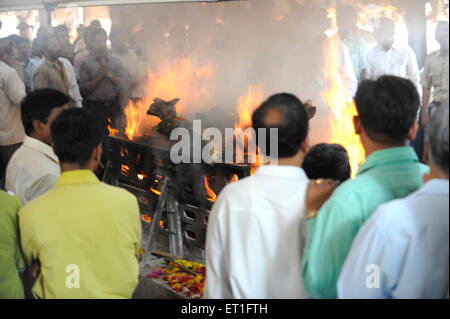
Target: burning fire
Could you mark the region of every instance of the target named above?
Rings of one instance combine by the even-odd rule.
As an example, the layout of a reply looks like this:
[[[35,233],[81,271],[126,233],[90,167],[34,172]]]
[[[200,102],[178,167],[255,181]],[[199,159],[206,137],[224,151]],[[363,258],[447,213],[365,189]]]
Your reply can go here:
[[[142,172],[143,173],[138,173],[137,176],[139,180],[143,180],[147,178],[147,175],[146,174]]]
[[[355,176],[359,167],[365,161],[365,152],[358,136],[354,133],[353,118],[358,113],[354,104],[345,102],[345,96],[346,92],[345,79],[341,69],[340,57],[339,39],[336,35],[329,38],[327,43],[324,46],[324,55],[326,63],[326,68],[327,72],[325,72],[327,87],[326,91],[322,92],[322,96],[325,102],[329,105],[331,112],[329,120],[332,132],[332,136],[328,142],[340,144],[345,147],[348,153],[352,170],[352,177]]]
[[[107,135],[112,136],[116,136],[118,133],[118,129],[116,129],[110,126],[112,125],[111,120],[112,119],[108,118],[108,126],[107,124],[109,134]]]
[[[204,180],[205,187],[207,194],[207,200],[215,203],[217,196],[211,188],[210,188],[207,177],[205,175]]]
[[[260,82],[255,86],[250,85],[248,89],[247,95],[241,96],[238,101],[237,111],[239,116],[239,119],[237,123],[235,123],[235,128],[240,128],[244,130],[251,127],[252,123],[251,119],[253,111],[263,102],[264,94],[264,84]],[[258,167],[263,164],[263,158],[259,154],[259,149],[256,154],[252,153],[248,153],[247,144],[244,140],[244,145],[239,145],[237,142],[236,149],[236,159],[245,158],[245,154],[248,160],[251,164],[251,174],[252,176]],[[242,140],[242,136],[237,136],[241,139],[238,140]]]
[[[228,183],[232,183],[238,181],[239,179],[238,175],[237,174],[233,174],[229,180],[228,179]]]
[[[208,94],[207,85],[213,73],[213,64],[197,67],[193,63],[191,59],[187,58],[177,59],[173,64],[164,65],[154,72],[148,69],[148,77],[146,95],[142,101],[138,101],[134,104],[131,100],[125,108],[126,122],[125,135],[131,140],[138,136],[142,136],[147,132],[149,127],[155,126],[158,122],[156,118],[148,116],[147,112],[149,105],[153,103],[153,99],[157,97],[167,101],[176,98],[181,98],[176,107],[179,114],[186,110],[188,101],[189,102],[202,100]]]

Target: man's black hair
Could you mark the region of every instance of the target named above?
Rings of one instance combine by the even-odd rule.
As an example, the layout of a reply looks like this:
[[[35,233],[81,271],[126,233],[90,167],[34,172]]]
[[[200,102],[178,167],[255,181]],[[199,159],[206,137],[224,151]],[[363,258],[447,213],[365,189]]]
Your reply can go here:
[[[370,139],[375,142],[387,144],[398,145],[407,141],[408,134],[416,119],[420,101],[419,95],[416,88],[412,82],[406,79],[393,76],[382,76],[377,81],[367,80],[360,83],[355,98],[355,102],[359,117],[363,127]]]
[[[351,177],[351,169],[348,154],[345,148],[338,144],[332,144],[322,143],[316,145],[309,150],[303,161],[302,167],[309,179],[327,178],[343,182]]]
[[[93,151],[100,144],[101,144],[106,136],[105,132],[105,128],[100,118],[95,114],[81,108],[72,108],[62,111],[51,124],[51,132],[55,153],[61,162],[70,163],[76,163],[82,167],[86,166],[90,159]]]
[[[21,103],[21,115],[22,121],[26,134],[29,135],[33,132],[33,121],[37,120],[45,124],[53,108],[57,108],[69,103],[70,99],[67,95],[55,89],[46,88],[44,89],[38,89],[28,93]]]
[[[260,146],[262,151],[269,155],[270,151],[270,128],[278,128],[278,158],[288,158],[293,156],[298,153],[301,145],[306,139],[308,131],[308,116],[304,105],[296,96],[286,93],[281,93],[272,96],[264,102],[252,115],[252,125],[256,133],[258,140],[258,146]],[[266,148],[262,147],[260,139],[258,136],[258,128],[263,128],[267,129],[265,142]]]

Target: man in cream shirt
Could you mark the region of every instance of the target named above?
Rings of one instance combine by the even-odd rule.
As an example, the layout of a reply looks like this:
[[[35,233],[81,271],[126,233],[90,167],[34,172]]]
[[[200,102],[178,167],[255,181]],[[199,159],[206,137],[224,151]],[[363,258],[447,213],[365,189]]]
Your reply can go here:
[[[6,189],[16,194],[23,205],[54,187],[60,175],[60,168],[58,159],[52,150],[51,143],[50,126],[52,122],[61,111],[66,108],[69,101],[69,97],[61,92],[53,89],[41,89],[33,91],[26,96],[21,105],[22,115],[22,121],[26,134],[21,147],[12,156],[7,167],[6,176]]]
[[[4,177],[6,166],[11,156],[18,148],[24,137],[24,129],[20,120],[20,110],[19,106],[25,94],[25,86],[15,69],[11,67],[16,55],[16,50],[9,39],[0,39],[0,187],[3,187]]]

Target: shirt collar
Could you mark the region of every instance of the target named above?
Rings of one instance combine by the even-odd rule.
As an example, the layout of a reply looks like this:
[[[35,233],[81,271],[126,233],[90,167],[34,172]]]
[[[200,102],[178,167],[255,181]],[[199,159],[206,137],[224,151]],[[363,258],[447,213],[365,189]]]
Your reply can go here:
[[[59,161],[51,146],[39,140],[26,135],[23,141],[23,145],[37,151],[42,153],[59,165]]]
[[[397,162],[403,162],[407,161],[414,162],[420,162],[413,148],[408,146],[402,147],[396,147],[385,149],[372,153],[360,167],[357,176],[375,167],[388,165]]]
[[[377,45],[379,51],[381,51],[387,53],[391,51],[391,50],[395,51],[399,51],[399,49],[398,45],[394,42],[394,43],[389,50],[390,51],[386,51],[382,45],[380,44]]]
[[[255,176],[263,176],[261,175],[268,176],[294,178],[308,179],[303,169],[299,167],[295,166],[277,165],[263,165],[257,168],[256,173],[255,171]]]
[[[433,195],[444,196],[448,197],[449,195],[449,180],[447,179],[432,179],[424,184],[417,192],[417,195]]]
[[[63,172],[61,174],[56,184],[56,187],[68,185],[83,184],[93,184],[100,183],[100,182],[96,176],[91,170],[85,169],[82,169],[78,170],[74,170]]]

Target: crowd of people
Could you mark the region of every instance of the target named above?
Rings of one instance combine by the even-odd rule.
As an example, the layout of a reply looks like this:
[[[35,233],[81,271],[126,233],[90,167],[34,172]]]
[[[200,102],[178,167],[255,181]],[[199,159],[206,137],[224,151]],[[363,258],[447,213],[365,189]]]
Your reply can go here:
[[[366,159],[353,180],[347,151],[339,144],[309,145],[310,127],[307,105],[293,94],[281,93],[269,97],[252,114],[253,129],[278,128],[278,164],[261,165],[252,176],[227,185],[220,193],[209,216],[206,244],[206,267],[205,298],[448,298],[449,241],[448,237],[449,205],[448,22],[439,22],[435,38],[442,47],[427,57],[421,77],[412,48],[397,48],[394,44],[394,22],[382,17],[374,30],[378,46],[368,51],[356,30],[355,12],[348,8],[338,16],[342,62],[349,98],[355,102],[358,115],[353,118],[354,128],[364,147]],[[0,187],[7,191],[0,191],[0,298],[131,298],[138,283],[141,236],[140,210],[137,198],[125,190],[102,183],[95,174],[101,159],[107,123],[124,130],[123,109],[129,100],[140,100],[144,95],[147,76],[145,64],[127,42],[127,37],[120,28],[113,28],[109,36],[111,49],[107,47],[108,34],[95,19],[75,42],[70,44],[67,27],[41,28],[33,42],[17,34],[0,40]],[[425,128],[425,143],[417,143],[420,127]]]

